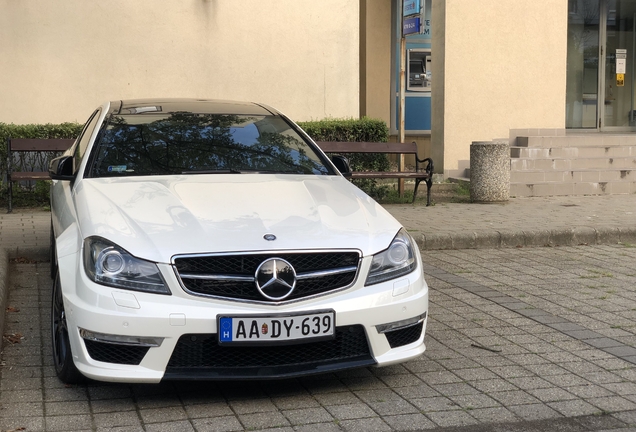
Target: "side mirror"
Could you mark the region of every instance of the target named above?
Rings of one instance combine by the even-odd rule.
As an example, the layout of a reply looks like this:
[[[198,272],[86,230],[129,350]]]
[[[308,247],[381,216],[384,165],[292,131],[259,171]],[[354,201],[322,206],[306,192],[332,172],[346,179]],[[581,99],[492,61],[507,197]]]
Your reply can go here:
[[[73,156],[61,156],[51,160],[49,167],[49,174],[52,179],[57,180],[74,180],[73,169]]]
[[[351,177],[352,174],[348,159],[346,157],[339,155],[335,155],[331,157],[333,163],[342,175],[347,178]]]

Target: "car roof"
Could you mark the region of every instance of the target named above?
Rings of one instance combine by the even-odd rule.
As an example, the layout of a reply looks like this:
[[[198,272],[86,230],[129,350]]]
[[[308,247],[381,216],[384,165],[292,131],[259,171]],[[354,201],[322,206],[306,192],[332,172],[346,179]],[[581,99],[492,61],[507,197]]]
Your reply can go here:
[[[264,105],[251,102],[205,99],[149,98],[151,99],[138,99],[124,100],[111,102],[111,106],[114,114],[142,114],[146,113],[150,114],[155,113],[188,112],[204,114],[226,114],[249,115],[267,115],[278,114],[275,110]]]

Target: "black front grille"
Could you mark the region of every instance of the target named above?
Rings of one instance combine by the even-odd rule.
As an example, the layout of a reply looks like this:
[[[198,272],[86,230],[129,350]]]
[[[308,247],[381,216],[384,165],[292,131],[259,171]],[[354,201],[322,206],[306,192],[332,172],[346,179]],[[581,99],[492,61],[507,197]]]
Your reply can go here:
[[[248,276],[254,276],[257,268],[262,262],[269,258],[275,257],[283,259],[293,265],[297,273],[316,271],[348,266],[358,266],[359,254],[355,252],[317,252],[315,253],[287,253],[277,254],[271,253],[263,254],[189,257],[175,258],[175,265],[179,273],[224,274],[230,274]]]
[[[330,340],[291,345],[266,346],[245,346],[219,345],[217,334],[194,334],[184,335],[180,338],[170,359],[166,373],[166,378],[184,378],[196,376],[211,378],[222,378],[275,377],[294,376],[367,365],[375,364],[370,352],[364,329],[361,325],[336,327],[336,337]]]
[[[184,275],[237,277],[254,277],[259,265],[264,261],[270,258],[280,258],[290,263],[294,268],[297,275],[323,271],[328,271],[348,267],[352,269],[343,273],[311,276],[299,279],[293,293],[284,300],[295,300],[327,292],[349,286],[354,282],[360,258],[358,252],[318,252],[314,253],[255,254],[250,255],[185,257],[174,259],[175,267],[186,289],[192,293],[243,300],[262,301],[267,301],[257,290],[254,282],[228,279],[203,279],[189,278]]]
[[[91,358],[98,361],[110,363],[132,365],[139,365],[149,349],[149,347],[123,345],[107,343],[84,339],[84,343]]]
[[[423,322],[404,328],[384,333],[386,336],[391,348],[395,348],[409,344],[417,341],[420,337],[422,333],[423,327]]]

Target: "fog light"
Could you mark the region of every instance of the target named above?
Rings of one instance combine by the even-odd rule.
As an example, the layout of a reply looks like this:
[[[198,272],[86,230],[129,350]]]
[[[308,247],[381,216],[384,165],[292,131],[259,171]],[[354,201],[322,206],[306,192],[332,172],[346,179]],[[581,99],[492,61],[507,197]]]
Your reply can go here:
[[[376,325],[377,332],[381,334],[388,332],[397,330],[415,325],[421,322],[426,319],[427,313],[425,312],[424,314],[408,319],[385,324]]]
[[[113,335],[94,332],[79,328],[80,335],[83,339],[112,344],[136,346],[149,347],[160,347],[164,339],[165,338],[157,337],[143,337],[119,335]]]

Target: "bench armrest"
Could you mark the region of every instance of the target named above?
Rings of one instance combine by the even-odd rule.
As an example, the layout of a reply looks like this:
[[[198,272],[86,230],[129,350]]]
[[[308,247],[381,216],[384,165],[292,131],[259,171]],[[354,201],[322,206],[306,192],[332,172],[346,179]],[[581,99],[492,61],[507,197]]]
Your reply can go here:
[[[427,174],[428,172],[429,176],[433,174],[434,168],[433,160],[430,158],[420,159],[416,157],[417,162],[416,167],[416,171],[424,170]],[[424,163],[426,162],[427,164],[424,168],[420,168],[419,164]]]

